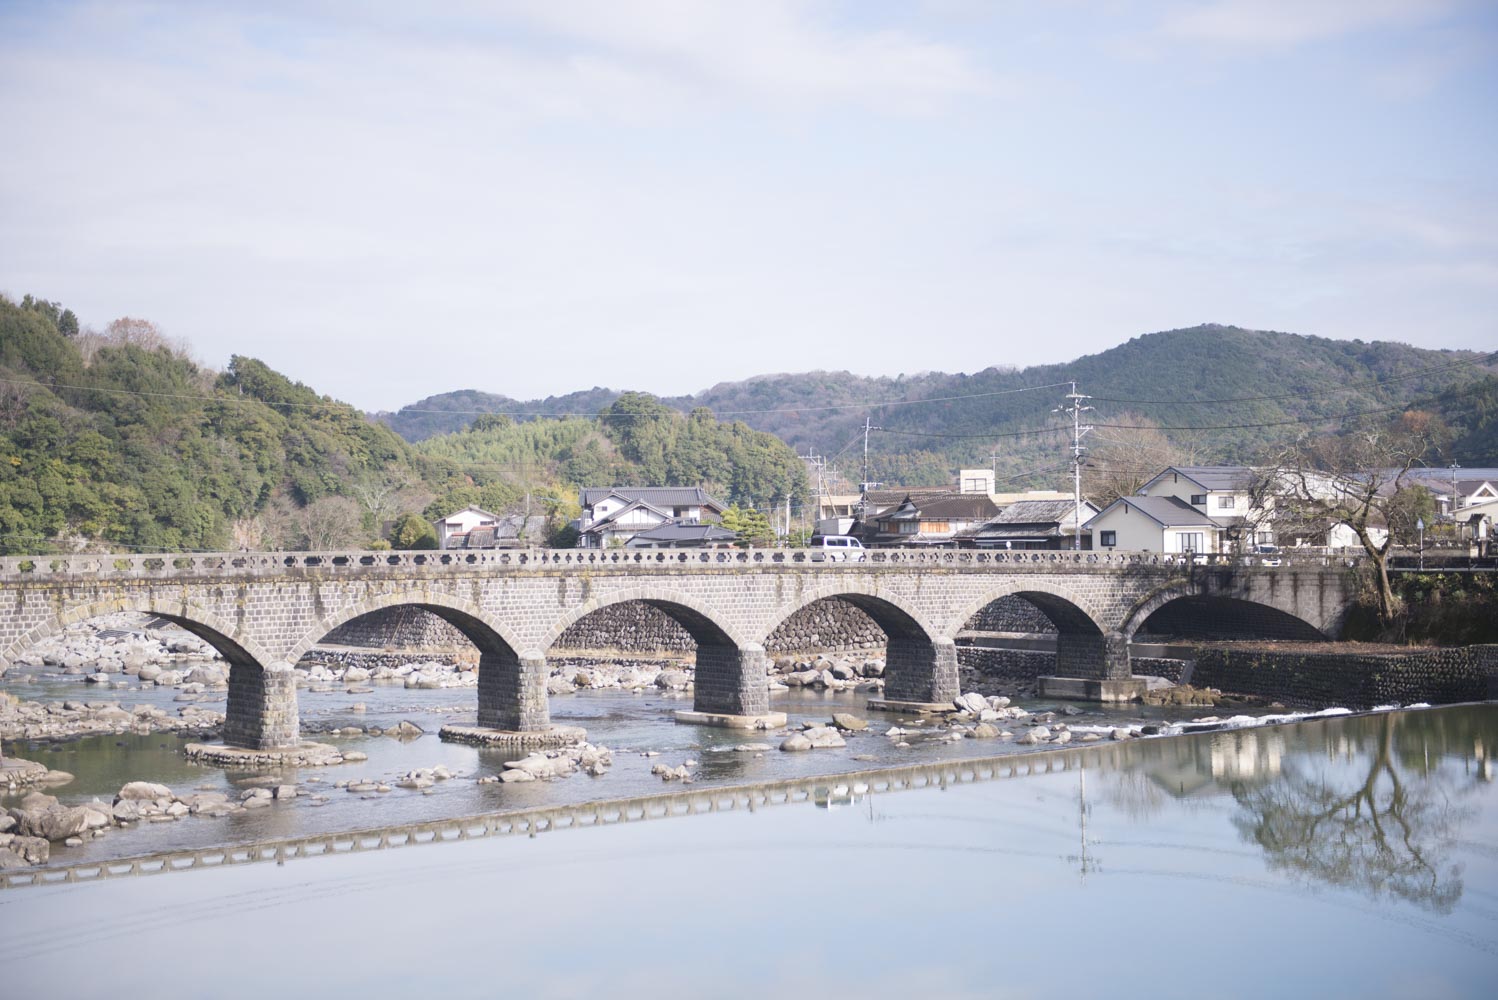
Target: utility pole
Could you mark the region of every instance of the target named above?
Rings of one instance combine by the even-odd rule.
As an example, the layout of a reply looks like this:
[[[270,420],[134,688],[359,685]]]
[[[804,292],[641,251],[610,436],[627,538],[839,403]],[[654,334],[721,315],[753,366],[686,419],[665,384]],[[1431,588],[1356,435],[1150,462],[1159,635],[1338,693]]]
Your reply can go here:
[[[1071,392],[1065,397],[1066,403],[1053,409],[1052,413],[1065,413],[1071,415],[1073,423],[1072,459],[1074,475],[1074,527],[1073,550],[1080,550],[1081,506],[1081,470],[1085,449],[1081,443],[1083,437],[1092,431],[1093,426],[1081,424],[1082,413],[1094,410],[1094,407],[1082,404],[1093,397],[1078,393],[1076,381],[1071,381]]]
[[[860,505],[861,509],[861,514],[867,511],[867,493],[871,487],[879,485],[870,481],[869,476],[869,435],[872,430],[882,430],[882,427],[872,425],[870,416],[866,415],[865,425],[863,431],[864,440],[863,446],[862,480],[860,485],[861,493]]]

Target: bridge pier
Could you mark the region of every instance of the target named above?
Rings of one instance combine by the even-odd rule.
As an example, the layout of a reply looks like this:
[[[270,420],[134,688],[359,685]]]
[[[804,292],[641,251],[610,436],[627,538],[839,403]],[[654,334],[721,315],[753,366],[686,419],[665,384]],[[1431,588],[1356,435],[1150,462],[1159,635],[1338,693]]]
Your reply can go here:
[[[1133,677],[1127,637],[1117,631],[1111,630],[1105,633],[1061,632],[1057,634],[1056,663],[1057,676],[1039,678],[1039,695],[1046,697],[1113,703],[1138,701],[1145,690],[1145,681]]]
[[[954,707],[953,703],[960,693],[956,647],[951,638],[928,639],[924,637],[891,635],[887,641],[884,698],[870,700],[867,704],[870,709],[891,711],[924,713],[951,711]]]
[[[480,655],[478,670],[478,727],[513,732],[540,732],[550,728],[549,707],[545,683],[548,670],[544,656],[520,657],[512,652],[504,653],[483,651]]]
[[[696,658],[693,710],[676,711],[675,717],[678,722],[747,729],[778,728],[786,723],[786,714],[769,710],[768,656],[761,645],[734,646],[726,643],[699,643]]]
[[[253,663],[233,663],[229,671],[226,719],[223,732],[224,743],[230,747],[248,750],[285,750],[297,748],[301,745],[294,668],[290,662],[280,661],[263,666]]]

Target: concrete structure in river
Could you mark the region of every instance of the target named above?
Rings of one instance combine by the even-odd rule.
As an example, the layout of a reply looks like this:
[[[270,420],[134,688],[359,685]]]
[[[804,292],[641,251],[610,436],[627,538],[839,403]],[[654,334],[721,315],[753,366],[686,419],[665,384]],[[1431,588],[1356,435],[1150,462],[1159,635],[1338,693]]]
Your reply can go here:
[[[679,622],[697,642],[694,719],[747,727],[770,719],[765,639],[792,614],[819,600],[839,597],[868,613],[888,635],[885,696],[891,707],[947,706],[958,693],[955,638],[971,617],[997,599],[1019,595],[1042,610],[1057,626],[1057,674],[1074,679],[1076,692],[1105,699],[1130,690],[1129,640],[1153,613],[1225,616],[1263,623],[1266,636],[1336,638],[1356,588],[1346,565],[1315,558],[1276,567],[1246,566],[1220,556],[1208,564],[1182,563],[1154,553],[988,552],[929,550],[874,550],[866,563],[826,563],[801,550],[372,552],[42,556],[0,558],[0,666],[73,622],[116,611],[148,612],[173,621],[211,643],[231,665],[224,741],[232,747],[267,750],[296,747],[300,739],[293,664],[333,629],[366,614],[400,606],[423,608],[452,624],[478,647],[478,726],[507,733],[542,734],[550,730],[546,655],[563,631],[594,611],[626,601],[646,602]]]

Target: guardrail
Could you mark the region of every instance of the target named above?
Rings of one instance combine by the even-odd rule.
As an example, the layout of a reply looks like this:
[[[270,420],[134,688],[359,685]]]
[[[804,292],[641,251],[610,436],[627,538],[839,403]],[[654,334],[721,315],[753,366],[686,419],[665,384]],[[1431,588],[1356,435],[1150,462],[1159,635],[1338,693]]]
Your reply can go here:
[[[0,557],[0,581],[22,581],[46,578],[167,578],[277,575],[288,571],[338,575],[395,569],[416,570],[489,570],[512,572],[581,569],[689,570],[795,566],[820,569],[866,570],[871,568],[925,566],[978,567],[1115,568],[1129,566],[1289,566],[1345,568],[1360,563],[1361,555],[1284,555],[1269,559],[1245,555],[1180,555],[1152,552],[1050,550],[1000,551],[936,548],[867,549],[863,561],[829,561],[822,549],[747,549],[612,550],[576,549],[276,552],[45,555]]]
[[[0,889],[84,882],[333,855],[571,829],[790,804],[844,804],[857,795],[972,783],[1075,769],[1117,750],[1113,745],[1099,745],[793,779],[605,800],[571,805],[492,813],[364,830],[159,853],[116,859],[0,871]]]

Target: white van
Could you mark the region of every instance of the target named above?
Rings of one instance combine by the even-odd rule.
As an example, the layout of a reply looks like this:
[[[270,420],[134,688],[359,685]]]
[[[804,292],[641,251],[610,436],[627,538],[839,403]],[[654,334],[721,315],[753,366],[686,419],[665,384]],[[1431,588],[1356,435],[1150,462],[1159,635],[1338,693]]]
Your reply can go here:
[[[809,541],[809,546],[812,550],[811,560],[834,562],[840,561],[863,562],[865,558],[865,550],[857,538],[844,535],[813,535]]]

